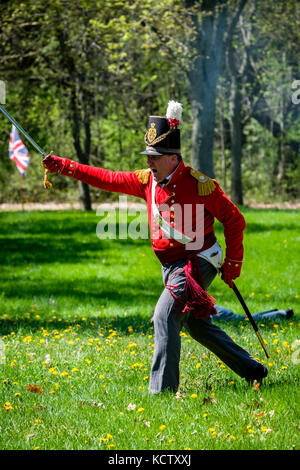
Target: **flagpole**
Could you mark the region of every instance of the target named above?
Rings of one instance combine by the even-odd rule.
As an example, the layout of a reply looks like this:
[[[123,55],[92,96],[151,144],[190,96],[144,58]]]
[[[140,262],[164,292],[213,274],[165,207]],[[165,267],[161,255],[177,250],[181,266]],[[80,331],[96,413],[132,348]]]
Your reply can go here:
[[[22,176],[19,172],[19,179],[20,177],[19,182],[20,182],[19,187],[20,199],[21,201],[22,211],[24,211],[24,202],[23,198],[22,183]]]

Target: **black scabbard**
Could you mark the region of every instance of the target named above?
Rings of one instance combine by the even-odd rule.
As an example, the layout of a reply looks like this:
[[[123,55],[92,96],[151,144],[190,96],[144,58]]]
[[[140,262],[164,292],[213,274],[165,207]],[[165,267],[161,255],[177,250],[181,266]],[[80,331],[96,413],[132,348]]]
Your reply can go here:
[[[242,296],[235,284],[233,283],[233,290],[235,294],[240,302],[257,336],[262,347],[265,353],[267,358],[269,358],[270,357],[265,345],[264,341],[261,335],[257,325],[254,320]]]

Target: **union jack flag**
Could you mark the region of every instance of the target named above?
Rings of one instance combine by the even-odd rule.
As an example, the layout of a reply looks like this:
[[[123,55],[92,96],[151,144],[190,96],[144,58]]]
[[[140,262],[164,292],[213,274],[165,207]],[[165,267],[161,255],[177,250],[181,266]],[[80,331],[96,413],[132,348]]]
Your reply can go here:
[[[30,162],[30,158],[27,149],[23,143],[20,138],[17,129],[13,124],[12,128],[9,141],[9,155],[10,159],[14,161],[20,174],[25,177],[26,175],[26,168]]]

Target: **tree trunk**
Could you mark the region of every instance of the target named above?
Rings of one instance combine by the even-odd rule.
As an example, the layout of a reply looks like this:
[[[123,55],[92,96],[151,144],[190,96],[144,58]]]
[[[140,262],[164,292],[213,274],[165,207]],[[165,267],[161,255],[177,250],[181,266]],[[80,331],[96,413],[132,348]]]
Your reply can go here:
[[[242,205],[243,203],[242,176],[241,168],[242,152],[242,135],[243,131],[242,122],[242,89],[240,81],[236,76],[232,83],[232,93],[230,105],[230,122],[231,144],[231,155],[232,159],[231,164],[231,198],[234,203]]]
[[[90,102],[88,99],[87,107],[85,107],[84,98],[85,100],[84,85],[84,76],[78,73],[73,56],[69,52],[69,48],[67,44],[68,36],[68,30],[62,26],[64,24],[59,22],[56,32],[60,47],[60,60],[62,69],[68,71],[68,80],[62,79],[63,87],[69,91],[70,87],[70,105],[68,111],[69,119],[71,123],[71,129],[75,151],[79,162],[85,164],[89,164],[90,146],[91,139],[90,134],[90,123],[88,110],[90,107]],[[89,186],[85,183],[79,182],[79,186],[80,194],[79,198],[83,209],[88,211],[92,209]],[[80,112],[79,101],[79,97],[80,89],[83,96],[83,113]],[[81,126],[83,127],[84,135],[84,149],[82,149],[80,134]]]
[[[85,135],[84,148],[83,152],[80,140],[80,117],[77,102],[77,96],[75,86],[71,93],[71,98],[72,124],[72,131],[74,146],[76,151],[77,157],[79,162],[83,164],[89,164],[90,138],[90,123],[85,113],[84,118],[84,126],[83,126]],[[81,205],[83,209],[88,211],[92,210],[92,206],[89,186],[85,183],[79,181],[79,191],[80,193],[79,198]]]
[[[243,112],[242,108],[243,92],[243,80],[247,59],[247,54],[236,56],[234,44],[234,34],[237,23],[241,18],[241,13],[247,1],[241,0],[239,6],[238,12],[233,19],[230,26],[227,38],[227,52],[226,56],[228,69],[231,81],[231,94],[229,108],[230,127],[231,147],[231,198],[234,203],[239,205],[243,205],[242,171],[241,170],[242,155],[243,135]]]
[[[209,176],[214,177],[213,147],[214,141],[215,119],[217,87],[221,66],[223,54],[223,38],[225,30],[227,17],[227,6],[221,2],[210,2],[206,10],[203,10],[203,15],[201,25],[199,25],[199,20],[195,15],[194,22],[196,37],[193,41],[192,46],[196,52],[195,53],[188,73],[188,77],[190,88],[193,120],[192,135],[192,163],[193,167],[200,170]],[[220,9],[215,9],[218,4]],[[190,4],[196,2],[187,2]]]

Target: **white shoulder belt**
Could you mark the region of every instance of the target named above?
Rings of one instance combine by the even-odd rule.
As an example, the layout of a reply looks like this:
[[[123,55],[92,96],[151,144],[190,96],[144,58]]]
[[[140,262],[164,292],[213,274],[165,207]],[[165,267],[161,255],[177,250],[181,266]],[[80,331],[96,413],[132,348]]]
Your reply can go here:
[[[156,183],[153,178],[152,185],[152,209],[154,220],[160,225],[161,229],[168,239],[173,239],[183,244],[191,243],[193,239],[189,237],[178,231],[173,227],[164,219],[160,213],[158,208],[155,202],[155,193]],[[197,254],[197,256],[203,258],[211,264],[218,270],[222,265],[223,253],[221,248],[217,241],[211,247]]]

